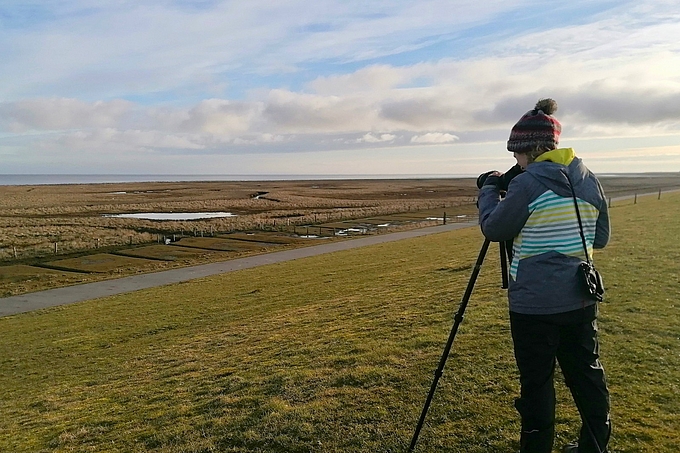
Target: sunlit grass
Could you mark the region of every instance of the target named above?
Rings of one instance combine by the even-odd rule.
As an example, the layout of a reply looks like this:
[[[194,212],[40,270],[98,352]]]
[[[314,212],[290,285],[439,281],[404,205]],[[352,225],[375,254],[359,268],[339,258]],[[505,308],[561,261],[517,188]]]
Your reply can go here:
[[[0,452],[129,452],[403,452],[407,447],[483,238],[474,228],[283,263],[109,298],[0,319]],[[605,276],[608,303],[602,305],[600,322],[603,356],[612,394],[614,429],[611,452],[675,452],[680,444],[680,332],[678,312],[680,265],[680,195],[666,195],[612,208],[614,238],[608,248],[596,254],[596,264]],[[512,405],[518,391],[504,292],[499,287],[498,251],[493,246],[486,261],[420,437],[418,452],[485,452],[518,450],[518,418]],[[558,382],[557,446],[576,437],[578,419],[565,387]]]

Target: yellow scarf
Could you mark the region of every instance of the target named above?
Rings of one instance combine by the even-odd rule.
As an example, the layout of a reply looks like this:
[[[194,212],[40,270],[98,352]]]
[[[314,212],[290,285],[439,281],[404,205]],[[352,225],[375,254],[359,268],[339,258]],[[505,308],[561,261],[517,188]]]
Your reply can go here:
[[[535,159],[535,162],[549,161],[567,166],[571,163],[576,156],[572,148],[561,148],[546,152],[542,154]]]

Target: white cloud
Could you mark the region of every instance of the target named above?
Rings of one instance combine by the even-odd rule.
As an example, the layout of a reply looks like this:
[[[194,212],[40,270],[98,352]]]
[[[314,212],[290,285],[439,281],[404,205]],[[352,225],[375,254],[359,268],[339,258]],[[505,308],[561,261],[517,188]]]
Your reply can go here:
[[[416,135],[411,138],[411,143],[428,144],[437,144],[450,143],[454,142],[460,138],[456,136],[448,133],[432,132],[421,135]]]
[[[252,122],[258,113],[258,105],[219,99],[210,99],[201,102],[187,112],[187,117],[179,126],[180,130],[204,132],[219,136],[224,135],[231,135],[246,132],[250,130]]]
[[[115,100],[108,102],[99,101],[92,103],[88,103],[75,99],[57,98],[49,99],[29,99],[16,102],[0,103],[0,128],[17,132],[23,132],[29,130],[60,130],[87,127],[107,127],[114,126],[125,120],[125,117],[131,114],[133,107],[133,103],[122,100]]]
[[[319,94],[326,95],[343,95],[367,92],[371,93],[395,88],[400,84],[407,83],[410,79],[408,72],[403,70],[399,71],[392,67],[387,65],[373,65],[358,70],[352,73],[325,77],[320,77],[309,83],[309,87]]]
[[[265,143],[276,143],[281,142],[286,140],[286,138],[285,137],[281,135],[277,135],[269,133],[262,133],[260,137],[260,142]]]
[[[396,139],[396,135],[387,133],[379,134],[368,133],[364,135],[364,136],[357,140],[357,142],[362,143],[375,143],[392,142]]]
[[[201,138],[176,135],[170,135],[156,131],[127,130],[122,131],[111,128],[105,128],[92,131],[78,131],[64,134],[58,138],[57,143],[73,151],[88,152],[96,153],[114,148],[120,152],[137,152],[143,150],[179,149],[184,150],[196,150],[205,148],[205,144],[199,144]]]
[[[267,98],[263,112],[263,120],[277,132],[292,133],[335,132],[370,130],[375,121],[376,113],[365,100],[357,96],[323,96],[293,92],[285,90],[272,90]]]

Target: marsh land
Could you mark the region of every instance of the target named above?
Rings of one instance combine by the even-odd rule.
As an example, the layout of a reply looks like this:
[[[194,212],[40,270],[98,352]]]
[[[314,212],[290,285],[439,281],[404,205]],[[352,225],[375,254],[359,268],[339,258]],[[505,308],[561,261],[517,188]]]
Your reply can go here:
[[[322,237],[332,240],[342,240],[354,234],[376,233],[431,225],[445,220],[470,219],[477,213],[474,204],[477,189],[473,178],[444,179],[265,181],[156,182],[140,183],[36,185],[0,186],[0,297],[60,286],[227,259],[282,248],[308,245],[311,239]],[[680,173],[607,176],[601,178],[607,194],[612,197],[680,188]]]
[[[351,180],[327,181],[211,182],[131,183],[109,184],[23,186],[0,186],[0,245],[5,257],[10,257],[9,248],[16,247],[30,254],[28,248],[51,250],[51,244],[58,243],[64,252],[101,246],[155,242],[158,234],[169,235],[182,233],[240,231],[309,224],[425,209],[437,206],[468,203],[475,194],[473,181],[467,180],[443,180]],[[210,213],[229,212],[230,216],[189,220],[159,220],[113,217],[122,214],[159,213]]]

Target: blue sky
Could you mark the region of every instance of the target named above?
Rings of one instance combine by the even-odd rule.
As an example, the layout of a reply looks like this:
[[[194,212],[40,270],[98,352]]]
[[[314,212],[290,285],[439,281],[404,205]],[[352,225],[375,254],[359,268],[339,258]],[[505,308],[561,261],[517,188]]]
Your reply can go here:
[[[680,171],[680,13],[674,0],[603,1],[576,0],[556,6],[534,0],[304,1],[300,0],[250,1],[4,0],[0,6],[0,173],[243,174],[404,174],[473,175],[483,171],[509,167],[514,161],[504,146],[511,127],[541,97],[552,97],[560,104],[556,116],[563,125],[562,146],[572,146],[595,172]]]

